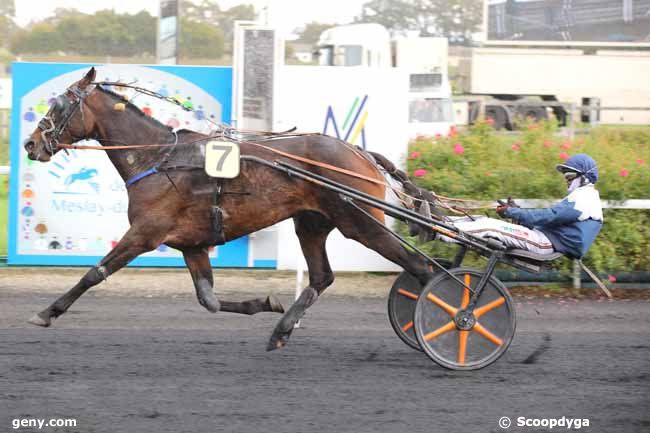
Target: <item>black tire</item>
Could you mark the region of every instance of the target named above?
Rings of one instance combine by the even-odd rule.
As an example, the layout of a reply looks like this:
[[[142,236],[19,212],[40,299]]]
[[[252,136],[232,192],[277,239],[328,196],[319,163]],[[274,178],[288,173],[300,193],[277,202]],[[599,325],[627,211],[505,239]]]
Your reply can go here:
[[[492,118],[494,122],[492,127],[497,130],[504,129],[502,128],[507,128],[508,124],[508,117],[506,113],[504,108],[500,106],[492,106],[488,105],[485,110],[485,114],[486,118]]]
[[[399,338],[410,347],[419,351],[422,351],[415,334],[413,325],[413,321],[417,300],[423,288],[419,281],[409,273],[404,271],[398,277],[391,288],[388,299],[388,315],[391,326]]]
[[[457,310],[469,300],[469,290],[466,298],[462,297],[465,289],[456,281],[446,274],[441,273],[424,287],[416,305],[414,323],[416,337],[421,347],[430,359],[446,368],[456,370],[475,370],[483,368],[491,364],[504,354],[513,339],[516,326],[516,316],[512,298],[503,284],[494,277],[490,278],[479,300],[472,316],[478,322],[467,331],[459,330],[451,313],[440,307],[440,301]],[[473,288],[477,285],[483,275],[482,271],[469,268],[456,268],[449,272],[461,281],[469,281],[469,286]],[[493,307],[485,311],[480,308],[489,304]]]
[[[548,113],[544,107],[522,107],[519,113],[521,117],[525,120],[531,119],[535,122],[539,122],[539,121],[548,119]]]

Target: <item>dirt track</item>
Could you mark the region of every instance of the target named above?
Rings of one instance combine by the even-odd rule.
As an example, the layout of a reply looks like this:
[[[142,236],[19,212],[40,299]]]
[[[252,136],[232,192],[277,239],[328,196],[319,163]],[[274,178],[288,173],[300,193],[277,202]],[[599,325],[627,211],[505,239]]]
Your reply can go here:
[[[500,432],[497,422],[501,416],[539,418],[589,418],[590,426],[580,430],[590,432],[638,432],[650,430],[650,365],[650,301],[614,301],[516,297],[519,330],[507,354],[489,368],[475,372],[447,372],[402,343],[389,327],[383,297],[357,296],[359,285],[373,285],[370,294],[384,294],[393,277],[370,277],[340,281],[309,312],[285,349],[269,353],[263,350],[278,316],[266,313],[251,317],[206,313],[193,298],[189,275],[160,272],[154,284],[150,274],[135,271],[112,277],[108,284],[88,293],[50,329],[33,328],[24,322],[30,315],[46,306],[83,272],[76,270],[49,273],[45,282],[42,272],[3,273],[0,282],[0,431],[39,431],[26,429],[11,430],[12,418],[77,418],[77,429],[44,429],[40,431],[119,432],[438,432]],[[293,283],[292,275],[262,274],[247,277],[234,273],[219,280],[217,289],[224,297],[241,299],[274,290],[287,305]],[[533,431],[537,429],[511,427],[508,431]]]

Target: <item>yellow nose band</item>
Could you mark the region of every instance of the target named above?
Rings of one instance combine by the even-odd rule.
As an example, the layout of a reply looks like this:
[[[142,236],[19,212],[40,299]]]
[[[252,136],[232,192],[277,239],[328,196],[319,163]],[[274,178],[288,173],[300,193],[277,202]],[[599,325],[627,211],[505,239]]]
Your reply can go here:
[[[114,106],[114,110],[117,111],[121,111],[121,112],[125,111],[126,108],[126,104],[122,103],[116,103]]]

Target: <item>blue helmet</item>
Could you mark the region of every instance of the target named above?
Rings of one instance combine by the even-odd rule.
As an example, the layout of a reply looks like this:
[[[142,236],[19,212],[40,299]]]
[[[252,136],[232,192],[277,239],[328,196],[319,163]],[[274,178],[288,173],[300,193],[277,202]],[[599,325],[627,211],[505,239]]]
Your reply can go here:
[[[599,177],[597,165],[593,158],[586,154],[577,154],[572,156],[562,164],[558,164],[556,168],[559,172],[563,173],[567,171],[572,171],[584,176],[588,179],[590,183],[595,184]]]

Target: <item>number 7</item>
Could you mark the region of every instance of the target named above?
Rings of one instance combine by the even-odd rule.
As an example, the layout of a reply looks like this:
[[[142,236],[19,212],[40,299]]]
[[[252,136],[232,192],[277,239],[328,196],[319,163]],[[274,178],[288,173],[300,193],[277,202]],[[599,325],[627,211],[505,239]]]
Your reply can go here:
[[[211,149],[218,151],[222,151],[224,152],[220,158],[217,164],[217,169],[219,172],[222,168],[225,161],[227,157],[232,151],[232,146],[219,145],[213,144]]]

